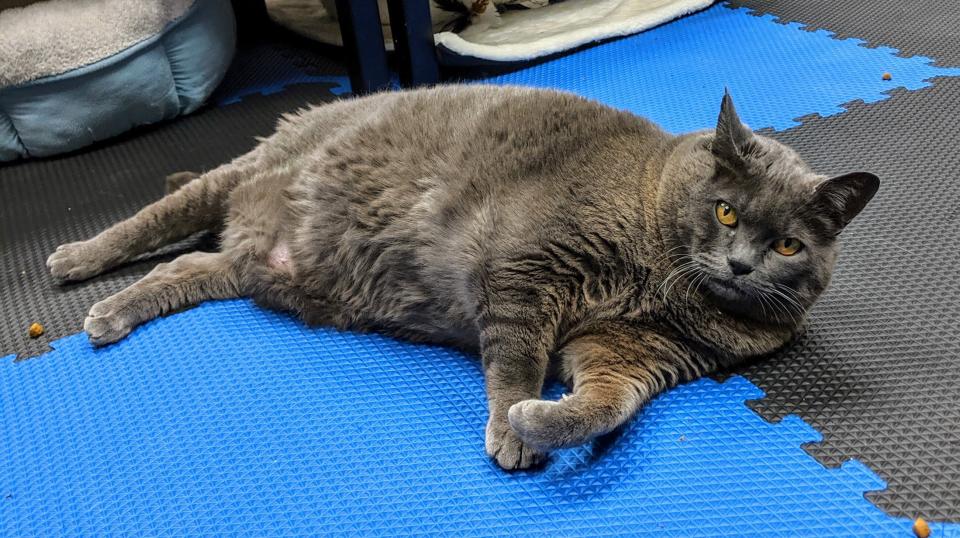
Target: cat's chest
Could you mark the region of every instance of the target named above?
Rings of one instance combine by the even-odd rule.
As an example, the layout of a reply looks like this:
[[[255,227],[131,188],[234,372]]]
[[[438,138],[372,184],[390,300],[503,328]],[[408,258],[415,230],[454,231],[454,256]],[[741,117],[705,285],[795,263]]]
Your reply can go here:
[[[618,264],[598,273],[591,279],[586,279],[582,284],[577,310],[586,319],[628,319],[639,320],[646,319],[658,309],[654,282],[656,273],[648,267],[641,265]]]

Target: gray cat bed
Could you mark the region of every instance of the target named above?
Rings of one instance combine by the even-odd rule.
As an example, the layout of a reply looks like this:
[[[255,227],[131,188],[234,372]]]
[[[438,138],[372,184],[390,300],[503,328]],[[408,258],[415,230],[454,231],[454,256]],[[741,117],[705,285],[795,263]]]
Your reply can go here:
[[[437,31],[434,37],[442,63],[461,65],[526,61],[570,50],[580,46],[610,38],[634,34],[709,6],[714,0],[567,0],[534,9],[507,10],[501,13],[501,24],[494,28],[488,28],[469,26],[459,33],[448,31]],[[320,0],[267,0],[268,11],[273,20],[306,37],[329,44],[342,45],[337,21],[329,14]],[[392,49],[389,27],[382,13],[387,50]],[[434,21],[435,30],[449,21]]]
[[[235,24],[229,0],[47,0],[16,8],[0,10],[0,161],[34,156],[47,156],[69,151],[118,134],[134,127],[192,112],[206,100],[225,73],[234,52]]]

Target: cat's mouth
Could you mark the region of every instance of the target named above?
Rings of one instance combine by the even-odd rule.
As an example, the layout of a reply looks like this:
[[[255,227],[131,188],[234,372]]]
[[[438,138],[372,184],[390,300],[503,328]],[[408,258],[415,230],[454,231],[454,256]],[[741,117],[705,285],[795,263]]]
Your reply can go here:
[[[706,280],[706,285],[713,294],[723,299],[733,301],[743,301],[752,295],[750,286],[733,280],[715,277],[711,277]]]

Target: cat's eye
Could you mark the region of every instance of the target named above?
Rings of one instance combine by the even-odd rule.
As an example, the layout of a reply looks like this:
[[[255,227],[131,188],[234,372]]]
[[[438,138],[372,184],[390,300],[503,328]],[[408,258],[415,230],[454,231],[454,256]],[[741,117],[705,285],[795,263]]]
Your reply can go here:
[[[736,211],[734,208],[724,201],[721,200],[716,202],[715,210],[716,216],[719,222],[724,225],[730,227],[736,226],[738,219]]]
[[[801,242],[794,238],[781,238],[774,242],[773,248],[778,253],[785,256],[792,256],[801,250],[803,246]]]

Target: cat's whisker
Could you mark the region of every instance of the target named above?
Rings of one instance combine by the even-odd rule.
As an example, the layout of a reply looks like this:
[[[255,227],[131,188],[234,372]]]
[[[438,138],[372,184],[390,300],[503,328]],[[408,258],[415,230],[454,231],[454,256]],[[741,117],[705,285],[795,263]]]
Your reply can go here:
[[[802,305],[797,299],[786,294],[780,290],[778,285],[775,284],[772,290],[775,294],[783,299],[786,306],[796,311],[791,313],[791,317],[794,323],[798,323],[803,317],[805,313],[805,310]]]
[[[706,274],[702,271],[698,269],[697,272],[698,274],[692,279],[688,285],[685,295],[685,302],[689,300],[689,296],[691,289],[695,282],[698,289],[699,283],[706,278]],[[694,295],[696,295],[696,289],[695,287]]]
[[[794,324],[800,323],[797,314],[801,314],[802,319],[802,306],[795,300],[777,289],[774,283],[774,287],[769,289],[757,289],[768,298],[770,302],[791,319]],[[795,308],[798,312],[793,312]]]
[[[766,294],[772,306],[776,308],[778,312],[782,312],[785,316],[789,316],[792,320],[796,321],[792,313],[779,299],[777,296],[770,295],[767,291],[763,292]]]
[[[694,290],[694,294],[696,295],[699,291],[700,287],[709,277],[709,275],[705,273],[703,273],[701,278],[697,283]]]
[[[800,298],[799,292],[795,289],[787,285],[781,283],[773,282],[773,286],[778,289],[790,293],[794,297],[798,299]]]
[[[684,297],[684,301],[685,303],[689,301],[689,293],[694,281],[700,277],[702,273],[698,270],[696,270],[693,277],[689,279],[688,285],[685,292]]]
[[[660,294],[664,289],[668,282],[673,278],[675,274],[683,269],[686,265],[691,262],[688,262],[684,264],[671,270],[664,279],[658,288],[657,293]]]
[[[660,254],[662,255],[655,259],[653,263],[657,264],[669,258],[672,259],[672,258],[683,257],[684,255],[683,253],[679,254],[671,254],[676,250],[684,247],[684,245],[678,245]]]
[[[766,301],[763,294],[761,290],[756,290],[761,292],[755,295],[759,300],[759,303],[761,307],[762,313],[765,318],[769,316],[767,312],[766,305]]]
[[[667,276],[661,284],[661,287],[665,286],[668,281],[672,278],[679,274],[682,271],[696,263],[692,258],[686,256],[679,259],[684,263],[681,263],[675,267],[669,272]],[[689,258],[688,261],[684,261],[683,262],[684,258]]]
[[[683,278],[683,276],[693,269],[693,266],[688,266],[672,274],[670,278],[666,279],[661,286],[662,297],[665,301],[670,291],[677,281]]]
[[[698,262],[694,261],[685,263],[681,271],[675,271],[677,274],[666,288],[663,294],[663,298],[665,299],[674,285],[680,280],[698,270]]]
[[[802,304],[801,299],[802,299],[798,291],[786,285],[778,283],[773,283],[774,290],[784,295],[801,311],[805,310]]]
[[[662,296],[664,300],[666,300],[670,292],[675,284],[693,271],[692,266],[679,273],[670,283],[663,292]]]
[[[669,290],[668,283],[673,279],[677,278],[689,269],[695,266],[697,262],[691,258],[690,260],[680,265],[672,270],[663,281],[658,289],[658,294],[663,292],[663,297],[666,298],[666,294]],[[665,287],[667,291],[664,292]]]
[[[783,292],[787,292],[791,300],[790,302],[794,305],[797,311],[801,318],[806,315],[806,308],[803,304],[802,299],[799,293],[791,288],[787,287],[779,288]]]

